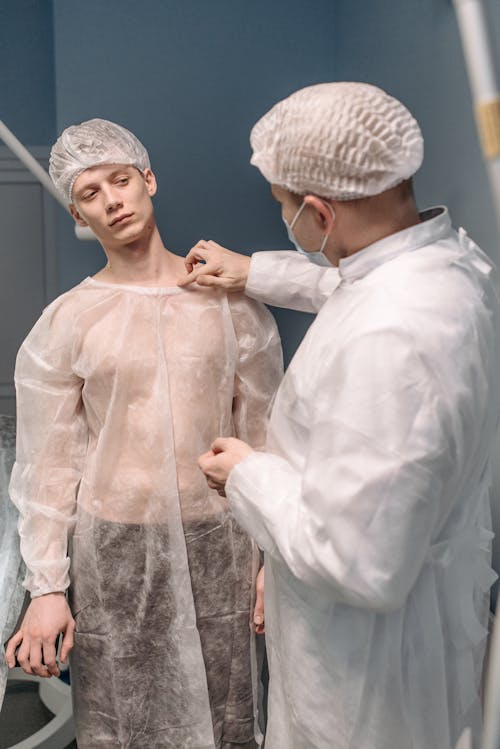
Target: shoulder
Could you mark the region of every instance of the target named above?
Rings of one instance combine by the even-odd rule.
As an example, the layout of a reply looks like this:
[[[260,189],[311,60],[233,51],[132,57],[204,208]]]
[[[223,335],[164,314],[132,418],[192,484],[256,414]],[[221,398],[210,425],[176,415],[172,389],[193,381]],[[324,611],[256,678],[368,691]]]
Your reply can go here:
[[[424,372],[438,376],[454,361],[456,377],[479,364],[496,345],[496,322],[499,317],[499,304],[495,289],[493,265],[477,248],[469,246],[454,233],[447,239],[401,255],[382,265],[360,280],[347,285],[332,296],[317,321],[321,326],[320,338],[329,339],[330,345],[323,345],[324,361],[331,360],[333,364],[343,362],[349,370],[362,364],[373,373],[379,365],[385,372],[402,370],[417,378]]]
[[[274,317],[264,304],[249,297],[242,293],[228,293],[226,296],[231,314],[265,321],[269,324],[274,324]]]
[[[227,296],[227,301],[235,329],[238,336],[247,332],[255,336],[263,332],[270,336],[276,337],[279,341],[279,335],[277,326],[274,317],[264,304],[248,297],[243,293],[229,293]]]
[[[462,330],[473,325],[480,325],[482,320],[498,309],[498,299],[495,290],[495,271],[492,263],[464,233],[459,235],[452,231],[446,239],[400,255],[376,269],[358,284],[357,294],[360,299],[358,306],[360,317],[371,318],[365,322],[371,326],[396,325],[405,328],[417,338],[426,338],[431,331],[437,338],[448,336],[458,340]]]
[[[74,339],[77,322],[82,313],[96,304],[102,299],[102,289],[97,289],[91,286],[86,279],[76,286],[60,295],[48,304],[22,344],[21,349],[28,347],[33,350],[39,351],[41,356],[45,351],[71,346]]]

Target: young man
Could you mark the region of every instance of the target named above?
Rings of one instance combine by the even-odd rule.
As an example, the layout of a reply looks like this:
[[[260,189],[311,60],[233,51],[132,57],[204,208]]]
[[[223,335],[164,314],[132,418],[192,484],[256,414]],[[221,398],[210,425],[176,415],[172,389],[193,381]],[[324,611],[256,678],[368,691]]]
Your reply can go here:
[[[493,265],[463,231],[455,233],[445,207],[418,213],[409,181],[422,162],[423,142],[419,127],[405,106],[376,87],[359,83],[329,83],[302,89],[274,106],[252,130],[253,161],[269,181],[292,239],[301,253],[256,253],[250,260],[203,241],[188,255],[189,281],[241,290],[264,301],[319,312],[285,375],[273,406],[266,452],[257,453],[237,439],[218,440],[199,462],[213,484],[224,485],[235,516],[266,552],[266,631],[270,673],[269,720],[265,749],[452,749],[466,725],[471,727],[478,742],[481,728],[480,681],[488,619],[488,589],[496,576],[490,568],[491,523],[489,513],[492,445],[499,418],[500,309]],[[200,257],[208,264],[191,269]],[[307,259],[325,266],[317,269]]]
[[[104,120],[92,120],[65,130],[52,149],[50,171],[54,183],[65,196],[77,224],[92,228],[107,255],[107,266],[50,304],[23,344],[17,360],[18,432],[17,459],[11,482],[11,495],[20,511],[21,548],[28,570],[26,584],[33,598],[19,632],[12,639],[5,656],[12,667],[15,647],[24,670],[44,676],[58,673],[54,644],[56,634],[63,632],[62,660],[72,647],[71,674],[79,749],[103,747],[223,749],[259,746],[260,737],[255,718],[254,644],[250,628],[253,588],[258,562],[258,548],[233,520],[224,497],[208,489],[195,461],[219,433],[239,436],[258,448],[264,441],[267,409],[282,374],[280,341],[271,315],[259,304],[211,290],[201,295],[176,287],[184,270],[183,260],[165,249],[156,225],[151,199],[157,187],[144,146],[127,130]],[[69,584],[69,606],[64,596]]]

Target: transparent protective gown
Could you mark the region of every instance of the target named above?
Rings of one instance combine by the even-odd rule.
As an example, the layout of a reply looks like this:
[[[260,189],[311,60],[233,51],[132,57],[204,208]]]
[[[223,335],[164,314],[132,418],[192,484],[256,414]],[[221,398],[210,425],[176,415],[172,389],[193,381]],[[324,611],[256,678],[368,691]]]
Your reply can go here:
[[[266,749],[453,749],[464,726],[471,725],[477,741],[481,725],[479,687],[487,623],[487,592],[495,577],[490,565],[492,535],[489,516],[490,450],[499,415],[498,378],[499,303],[491,263],[462,230],[457,236],[444,209],[423,213],[421,224],[391,236],[340,262],[339,271],[313,268],[300,256],[258,252],[253,258],[247,293],[284,305],[289,287],[291,304],[311,311],[322,307],[290,365],[275,400],[269,428],[267,451],[251,455],[231,471],[226,489],[234,515],[265,551],[266,579],[266,635],[270,668],[270,700]]]
[[[209,489],[196,461],[216,437],[236,435],[261,449],[264,443],[267,411],[282,374],[281,346],[272,316],[263,306],[240,295],[229,297],[216,291],[112,285],[89,279],[52,302],[21,346],[17,361],[18,425],[17,459],[11,481],[11,496],[20,511],[21,549],[28,569],[26,583],[33,596],[66,589],[70,581],[70,605],[77,624],[71,671],[79,749],[122,746],[137,749],[255,747],[261,742],[255,718],[256,687],[250,619],[258,549],[232,518],[226,499]]]

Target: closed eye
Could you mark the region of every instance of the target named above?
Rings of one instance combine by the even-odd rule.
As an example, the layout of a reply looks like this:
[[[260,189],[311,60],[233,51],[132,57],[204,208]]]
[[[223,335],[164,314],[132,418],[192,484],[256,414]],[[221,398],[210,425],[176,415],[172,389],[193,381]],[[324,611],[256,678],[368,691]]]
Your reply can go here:
[[[97,190],[93,190],[86,192],[81,196],[81,200],[86,201],[90,200],[97,194]]]

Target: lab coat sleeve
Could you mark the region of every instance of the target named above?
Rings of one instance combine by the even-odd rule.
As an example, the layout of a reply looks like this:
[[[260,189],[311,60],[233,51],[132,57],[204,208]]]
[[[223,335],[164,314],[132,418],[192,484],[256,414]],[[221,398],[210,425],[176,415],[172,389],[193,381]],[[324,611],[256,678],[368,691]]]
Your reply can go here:
[[[268,417],[273,399],[283,375],[283,359],[280,339],[276,324],[272,315],[264,306],[241,295],[230,295],[229,299],[234,327],[238,344],[238,360],[234,385],[233,416],[235,436],[251,445],[255,449],[262,450],[265,445]]]
[[[444,480],[452,473],[453,443],[450,410],[440,392],[438,379],[417,354],[406,330],[365,333],[354,340],[338,356],[335,363],[324,361],[318,381],[311,384],[309,438],[304,441],[303,470],[296,470],[285,457],[267,453],[251,455],[232,470],[225,488],[235,517],[265,551],[284,564],[303,584],[327,591],[336,601],[380,611],[392,610],[402,606],[423,565],[438,515]]]
[[[254,253],[251,258],[250,269],[245,291],[246,295],[267,304],[312,313],[317,313],[341,281],[337,267],[327,268],[314,265],[305,257],[294,251],[266,251]]]
[[[76,495],[81,476],[87,443],[86,421],[81,398],[82,382],[71,370],[71,346],[70,333],[75,321],[63,314],[56,303],[47,309],[22,345],[17,358],[15,375],[17,398],[17,433],[16,460],[10,482],[10,496],[19,511],[19,527],[21,552],[27,568],[24,584],[33,597],[56,591],[64,591],[69,585],[68,533],[72,527],[76,506]]]

